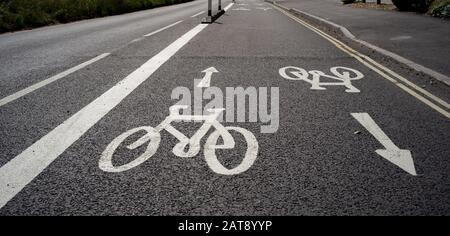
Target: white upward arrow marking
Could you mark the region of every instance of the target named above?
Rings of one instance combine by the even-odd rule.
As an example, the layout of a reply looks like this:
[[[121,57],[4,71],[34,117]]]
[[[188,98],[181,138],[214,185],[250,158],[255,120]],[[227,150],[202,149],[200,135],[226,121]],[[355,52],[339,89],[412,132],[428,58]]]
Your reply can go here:
[[[411,153],[410,151],[398,148],[381,129],[370,116],[369,114],[365,113],[352,113],[352,116],[368,130],[384,147],[385,149],[376,150],[376,153],[402,169],[410,174],[415,176],[417,175]]]
[[[197,86],[197,87],[202,88],[210,87],[211,80],[212,76],[213,73],[217,73],[219,72],[216,68],[212,67],[209,68],[201,72],[206,74],[205,75],[201,81]]]

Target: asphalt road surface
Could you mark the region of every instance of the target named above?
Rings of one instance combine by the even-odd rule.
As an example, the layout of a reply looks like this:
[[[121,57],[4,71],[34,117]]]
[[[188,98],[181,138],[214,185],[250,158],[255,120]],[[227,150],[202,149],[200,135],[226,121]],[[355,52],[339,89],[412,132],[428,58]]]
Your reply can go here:
[[[434,84],[430,95],[423,87],[405,82],[409,75],[393,75],[388,71],[396,71],[396,65],[376,66],[338,43],[272,5],[261,0],[238,0],[236,4],[224,1],[227,12],[211,25],[199,24],[206,11],[206,1],[198,1],[129,14],[48,27],[34,30],[0,35],[0,215],[450,215],[450,88],[442,84]],[[163,123],[170,114],[169,108],[181,101],[172,94],[187,88],[194,98],[194,90],[223,92],[202,100],[204,106],[214,99],[226,106],[225,117],[245,115],[245,122],[226,119],[220,124],[213,121]],[[257,91],[256,100],[248,99],[244,110],[232,109],[234,102],[226,91],[239,87]],[[190,145],[176,146],[202,129],[203,124],[214,126],[192,139]],[[223,148],[228,142],[230,133],[235,147]],[[198,79],[203,79],[204,88],[198,88]],[[270,123],[275,130],[264,130]],[[132,148],[136,140],[144,141]],[[256,113],[257,119],[249,119]]]

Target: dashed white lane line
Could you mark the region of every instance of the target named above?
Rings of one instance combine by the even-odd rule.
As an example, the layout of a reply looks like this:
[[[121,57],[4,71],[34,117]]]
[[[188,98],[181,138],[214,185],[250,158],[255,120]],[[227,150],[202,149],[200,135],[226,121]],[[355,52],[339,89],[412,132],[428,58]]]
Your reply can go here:
[[[130,44],[138,42],[144,39],[144,37],[140,37],[142,38],[133,39],[135,40],[130,41]]]
[[[145,81],[161,66],[166,62],[178,51],[200,32],[207,27],[207,24],[200,24],[179,38],[140,67],[110,89],[57,127],[25,150],[0,168],[0,209],[4,206],[29,183],[36,177],[60,155],[101,119],[137,88],[141,84]]]
[[[65,77],[79,70],[84,68],[89,65],[98,61],[110,55],[110,53],[104,53],[90,60],[69,69],[54,76],[37,83],[17,92],[6,97],[0,100],[0,106],[6,105],[7,104],[28,94],[36,90],[56,81]]]
[[[76,66],[58,74],[54,76],[39,82],[26,88],[8,96],[0,100],[0,107],[5,105],[26,95],[30,93],[47,85],[65,77],[75,72],[84,68],[89,65],[94,63],[110,55],[112,53],[104,53],[90,60]],[[148,37],[156,34],[162,31],[172,27],[182,22],[184,22],[181,20],[152,32],[143,36]],[[139,41],[143,39],[143,37],[130,41],[130,43],[134,43]]]
[[[174,23],[169,25],[157,30],[145,35],[144,36],[144,37],[148,37],[158,33],[174,26],[182,22],[183,22],[183,20],[179,20],[181,21],[178,21]]]
[[[198,16],[206,12],[204,11],[202,11],[196,14],[191,16],[191,18],[197,17]]]

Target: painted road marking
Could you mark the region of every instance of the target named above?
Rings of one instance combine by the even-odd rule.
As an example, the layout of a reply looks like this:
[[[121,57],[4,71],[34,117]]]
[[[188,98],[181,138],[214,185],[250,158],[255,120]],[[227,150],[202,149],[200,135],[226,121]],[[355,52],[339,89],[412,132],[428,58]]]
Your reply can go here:
[[[160,52],[106,92],[50,132],[0,168],[0,209],[6,204],[60,155],[101,119],[137,88],[141,84],[149,78],[152,74],[201,31],[206,28],[207,24],[200,24],[189,31]]]
[[[446,108],[446,109],[450,109],[450,104],[449,104],[443,100],[436,96],[423,89],[419,86],[416,85],[405,78],[399,75],[388,68],[385,67],[379,64],[371,58],[367,57],[365,59],[375,65],[379,65],[379,67],[384,67],[383,70],[385,71],[396,78],[400,80],[412,88],[421,93],[425,95],[429,98],[440,104]]]
[[[191,158],[196,156],[200,151],[201,141],[211,128],[216,129],[208,138],[204,146],[204,155],[207,163],[211,170],[218,174],[225,175],[237,175],[246,171],[253,165],[257,158],[258,152],[258,143],[254,135],[249,131],[239,127],[224,126],[216,119],[222,114],[225,109],[221,108],[211,109],[209,115],[180,115],[180,111],[187,107],[177,105],[171,107],[169,116],[155,128],[149,126],[145,126],[132,129],[120,135],[110,143],[102,154],[99,160],[99,168],[105,172],[118,173],[130,170],[142,164],[155,154],[160,144],[161,138],[160,131],[165,130],[171,134],[179,140],[178,144],[172,149],[173,154],[182,158]],[[217,158],[215,153],[217,149],[232,149],[237,146],[230,130],[237,132],[244,136],[246,141],[247,151],[240,165],[231,169],[224,167]],[[129,163],[114,167],[112,159],[117,148],[129,137],[143,131],[147,133],[126,148],[132,150],[140,147],[145,144],[147,148],[145,152]],[[171,125],[176,121],[203,121],[204,123],[190,139]],[[223,140],[218,144],[219,137]]]
[[[223,9],[225,10],[223,11],[228,11],[234,4],[235,3],[231,3]]]
[[[412,175],[417,176],[415,168],[413,159],[410,151],[398,148],[381,129],[370,116],[369,114],[365,113],[352,113],[351,115],[371,133],[384,147],[385,149],[376,150],[376,153],[384,158],[402,169]]]
[[[267,11],[267,10],[271,10],[273,8],[267,7],[256,7],[256,9]]]
[[[256,138],[253,133],[243,128],[237,127],[233,127],[229,126],[224,128],[228,131],[232,130],[241,134],[244,138],[247,145],[247,150],[245,154],[243,159],[239,165],[231,169],[229,169],[221,164],[217,157],[216,152],[217,149],[228,149],[230,148],[223,144],[218,144],[219,137],[224,137],[222,132],[219,130],[217,130],[210,135],[207,140],[205,144],[204,153],[205,159],[207,163],[211,170],[218,174],[223,175],[237,175],[245,172],[251,168],[255,162],[257,158],[258,154],[259,145]]]
[[[20,154],[0,168],[0,208],[4,207],[7,203],[61,154],[110,111],[115,107],[136,88],[150,77],[154,72],[174,55],[178,51],[207,26],[207,24],[200,24],[175,41],[136,70],[124,79],[88,105],[25,150]],[[229,9],[234,3],[230,3],[226,9]]]
[[[212,76],[213,73],[217,73],[219,72],[216,68],[212,67],[209,68],[201,72],[206,74],[205,75],[201,80],[197,87],[201,88],[205,88],[210,87],[211,80]]]
[[[130,41],[130,44],[138,42],[144,39],[144,37],[140,37],[142,38],[133,39],[135,40]]]
[[[251,10],[246,8],[240,7],[236,8],[231,10],[238,11],[249,11]]]
[[[178,21],[174,23],[159,29],[148,34],[144,35],[144,37],[149,37],[160,32],[172,27],[182,22],[183,22],[183,20],[179,20],[181,21]]]
[[[190,17],[192,18],[196,17],[206,12],[204,11],[202,11]]]
[[[45,80],[44,80],[26,88],[8,96],[0,100],[0,107],[5,105],[26,95],[30,93],[47,85],[65,77],[73,73],[110,55],[112,53],[104,53],[90,60],[83,63],[58,74]],[[148,37],[158,33],[164,30],[174,26],[182,22],[181,20],[150,33],[143,37]],[[144,38],[138,38],[131,41],[129,44],[137,42]]]
[[[36,90],[56,81],[65,77],[79,70],[84,68],[89,65],[98,61],[110,55],[110,53],[104,53],[90,60],[69,69],[54,76],[37,83],[17,92],[6,97],[0,100],[0,107],[7,104],[28,94]]]
[[[352,83],[353,80],[359,80],[365,77],[363,74],[357,70],[345,67],[332,67],[330,70],[333,75],[327,75],[321,71],[315,70],[309,71],[309,72],[302,68],[291,66],[280,68],[279,73],[283,78],[290,80],[298,80],[307,82],[311,84],[311,90],[326,90],[325,86],[344,86],[347,88],[344,92],[351,93],[360,93],[360,90],[353,86]],[[337,82],[321,82],[321,78],[326,78],[339,81]],[[313,76],[309,79],[309,75]]]
[[[395,36],[397,37],[393,37],[388,40],[394,41],[405,40],[411,39],[413,37],[411,36]]]
[[[440,104],[447,109],[450,109],[450,105],[441,99],[416,85],[405,78],[399,75],[388,68],[378,63],[369,57],[356,51],[343,43],[318,29],[311,25],[298,18],[293,16],[285,11],[274,5],[273,7],[292,19],[297,22],[301,24],[312,31],[318,34],[330,42],[338,48],[349,55],[353,57],[372,70],[380,75],[384,78],[390,81],[400,88],[428,106],[446,117],[450,119],[450,113],[436,104],[429,100],[430,99],[435,101],[436,103]],[[430,98],[428,99],[424,97],[420,94],[412,90],[413,89],[415,90]],[[411,89],[398,81],[399,80],[401,81],[411,87]],[[399,79],[397,80],[393,78],[395,78]]]

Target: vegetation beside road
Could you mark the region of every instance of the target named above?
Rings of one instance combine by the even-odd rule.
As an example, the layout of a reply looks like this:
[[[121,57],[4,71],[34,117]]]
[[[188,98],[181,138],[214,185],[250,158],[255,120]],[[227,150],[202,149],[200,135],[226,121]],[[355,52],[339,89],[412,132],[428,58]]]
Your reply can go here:
[[[427,13],[433,16],[440,17],[450,18],[450,0],[435,0],[430,6]]]
[[[413,11],[422,13],[426,13],[435,17],[450,18],[450,0],[392,0],[393,4],[397,7],[398,10],[403,11]],[[345,4],[352,4],[359,1],[362,5],[361,1],[353,0],[340,0]],[[366,1],[366,5],[373,8],[373,2]],[[385,7],[380,7],[380,9],[390,9]],[[382,6],[387,4],[381,4]],[[360,5],[357,6],[361,7]]]
[[[91,18],[120,14],[162,6],[191,1],[193,0],[0,0],[0,33],[5,32],[18,30],[37,27],[59,23],[65,23],[73,21]]]

